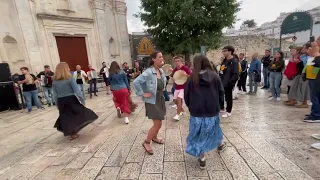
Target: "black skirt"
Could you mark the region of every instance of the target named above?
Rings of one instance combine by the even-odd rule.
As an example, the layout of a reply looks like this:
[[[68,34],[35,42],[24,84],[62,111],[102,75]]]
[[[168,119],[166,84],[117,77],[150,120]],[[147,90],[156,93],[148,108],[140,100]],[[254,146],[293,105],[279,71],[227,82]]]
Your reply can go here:
[[[58,131],[63,132],[64,136],[68,136],[77,133],[83,128],[87,125],[91,123],[99,117],[91,110],[87,108],[81,104],[76,96],[66,96],[68,97],[58,98],[58,100],[57,104],[59,111],[59,116],[54,126]]]

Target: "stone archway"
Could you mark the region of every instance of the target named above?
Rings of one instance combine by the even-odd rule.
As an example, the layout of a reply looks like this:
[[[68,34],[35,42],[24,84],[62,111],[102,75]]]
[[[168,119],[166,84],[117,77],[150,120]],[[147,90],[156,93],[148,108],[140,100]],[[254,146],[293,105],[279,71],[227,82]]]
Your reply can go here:
[[[9,64],[10,65],[10,69],[12,74],[17,73],[21,72],[20,71],[19,69],[24,66],[25,66],[25,61],[19,49],[19,46],[17,41],[14,37],[7,35],[3,40],[3,44],[7,59],[4,59],[3,62],[5,62]]]

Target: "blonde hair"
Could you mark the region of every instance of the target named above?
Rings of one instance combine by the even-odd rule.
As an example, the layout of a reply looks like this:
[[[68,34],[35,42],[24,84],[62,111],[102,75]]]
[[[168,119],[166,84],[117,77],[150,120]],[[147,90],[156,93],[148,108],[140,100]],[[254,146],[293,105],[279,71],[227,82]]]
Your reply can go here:
[[[66,80],[71,78],[72,76],[70,72],[69,65],[65,62],[60,62],[56,67],[53,79],[56,80]]]

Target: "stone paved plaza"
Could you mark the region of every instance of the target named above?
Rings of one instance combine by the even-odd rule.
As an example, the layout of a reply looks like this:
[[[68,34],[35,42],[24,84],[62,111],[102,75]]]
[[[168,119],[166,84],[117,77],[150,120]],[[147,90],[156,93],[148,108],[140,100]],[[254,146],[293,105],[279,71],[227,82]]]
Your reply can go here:
[[[30,114],[15,112],[7,112],[0,114],[0,179],[5,180],[9,179],[20,180],[34,179],[39,180],[94,180],[132,179],[147,180],[204,180],[233,179],[240,180],[263,179],[278,180],[282,179],[291,180],[304,180],[313,179],[320,180],[320,151],[311,148],[310,144],[316,142],[310,135],[314,133],[320,133],[320,124],[308,124],[301,121],[309,110],[286,107],[280,102],[270,102],[266,100],[268,95],[265,91],[260,91],[257,96],[242,95],[239,100],[236,100],[232,118],[222,119],[221,124],[228,147],[221,153],[214,151],[210,152],[207,157],[207,170],[200,170],[196,159],[184,153],[188,131],[188,114],[179,122],[173,121],[174,109],[167,103],[167,113],[168,117],[161,130],[160,136],[165,138],[165,145],[153,144],[155,154],[151,157],[145,153],[142,144],[151,125],[151,120],[146,119],[144,105],[137,97],[132,98],[140,105],[135,113],[131,115],[129,125],[124,124],[122,119],[117,119],[115,108],[113,107],[112,96],[108,96],[101,92],[98,97],[87,101],[87,106],[93,110],[99,115],[99,119],[82,130],[78,139],[71,141],[53,128],[54,123],[58,116],[58,112],[55,106],[42,111],[35,111]]]

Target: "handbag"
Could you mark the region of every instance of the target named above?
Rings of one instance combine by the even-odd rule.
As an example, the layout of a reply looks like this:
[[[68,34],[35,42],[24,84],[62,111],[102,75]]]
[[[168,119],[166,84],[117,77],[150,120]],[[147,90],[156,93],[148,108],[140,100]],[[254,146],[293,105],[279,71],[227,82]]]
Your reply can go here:
[[[295,62],[289,61],[289,62],[284,72],[284,76],[285,74],[286,76],[289,80],[291,80],[296,76],[298,72],[297,63]]]
[[[139,106],[133,102],[130,94],[129,97],[129,101],[130,111],[132,112],[136,111],[134,110]]]
[[[259,73],[254,73],[254,81],[260,83],[261,81],[261,74]]]

